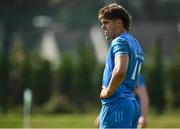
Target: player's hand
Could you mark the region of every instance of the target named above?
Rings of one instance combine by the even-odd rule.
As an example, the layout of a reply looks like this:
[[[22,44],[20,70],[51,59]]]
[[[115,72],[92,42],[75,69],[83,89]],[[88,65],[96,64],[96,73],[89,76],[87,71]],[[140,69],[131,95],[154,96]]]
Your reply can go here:
[[[99,119],[99,115],[98,115],[95,120],[94,123],[95,127],[98,128],[99,128],[100,120]]]
[[[107,98],[111,96],[112,94],[113,93],[109,92],[109,88],[107,87],[108,88],[104,88],[101,90],[100,97],[101,98]]]
[[[141,128],[145,128],[147,125],[147,118],[143,116],[140,116],[138,122],[138,127]]]

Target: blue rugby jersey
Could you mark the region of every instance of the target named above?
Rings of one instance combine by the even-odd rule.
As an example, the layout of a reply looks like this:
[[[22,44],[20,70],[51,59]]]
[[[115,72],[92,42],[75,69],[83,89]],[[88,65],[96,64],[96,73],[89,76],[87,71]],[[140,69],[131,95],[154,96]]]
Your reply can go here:
[[[145,87],[145,84],[143,75],[140,75],[138,82],[138,88],[142,88]],[[140,98],[138,94],[136,94],[135,97],[138,102],[139,106],[140,104]],[[140,107],[141,107],[141,106],[140,105]]]
[[[141,88],[145,86],[144,78],[143,75],[140,75],[138,83],[138,87]]]
[[[103,99],[101,100],[102,104],[106,104],[117,100],[119,99],[124,100],[135,100],[134,93],[133,94],[135,87],[136,83],[139,77],[139,75],[141,68],[141,64],[142,64],[144,60],[144,56],[142,48],[141,48],[139,43],[135,38],[133,35],[128,32],[124,32],[119,36],[113,40],[112,40],[106,59],[106,63],[103,75],[102,83],[102,87],[103,86],[107,87],[110,81],[115,64],[114,60],[116,55],[124,54],[128,55],[129,59],[129,62],[127,71],[125,79],[123,81],[118,87],[113,94],[113,95],[108,98]]]

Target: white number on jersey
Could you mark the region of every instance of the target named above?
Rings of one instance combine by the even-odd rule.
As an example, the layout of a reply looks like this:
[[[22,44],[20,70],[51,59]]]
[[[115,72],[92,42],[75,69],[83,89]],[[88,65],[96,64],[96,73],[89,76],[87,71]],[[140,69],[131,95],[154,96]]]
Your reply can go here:
[[[137,74],[137,76],[139,76],[141,69],[141,62],[136,61],[135,67],[133,73],[131,77],[132,80],[135,80]],[[138,74],[135,73],[139,72],[138,73]],[[139,64],[139,65],[138,66],[138,64]]]

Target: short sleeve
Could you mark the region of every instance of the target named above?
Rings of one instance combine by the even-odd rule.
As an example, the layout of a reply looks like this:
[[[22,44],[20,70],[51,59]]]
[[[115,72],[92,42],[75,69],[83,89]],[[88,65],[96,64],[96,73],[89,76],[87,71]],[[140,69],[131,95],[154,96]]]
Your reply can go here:
[[[140,88],[144,86],[144,78],[141,74],[139,78],[139,86]]]
[[[123,40],[118,40],[114,41],[115,43],[113,45],[113,53],[115,56],[118,55],[124,54],[129,55],[129,47],[127,41]]]

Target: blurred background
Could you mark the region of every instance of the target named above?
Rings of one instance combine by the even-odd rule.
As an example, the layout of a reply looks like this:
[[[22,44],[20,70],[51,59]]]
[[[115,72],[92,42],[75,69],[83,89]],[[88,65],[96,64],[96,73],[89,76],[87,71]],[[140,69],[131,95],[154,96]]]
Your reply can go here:
[[[33,127],[37,128],[52,127],[60,128],[75,127],[93,128],[95,119],[99,112],[101,105],[99,99],[99,95],[101,87],[101,81],[105,57],[108,49],[108,45],[101,30],[101,26],[97,18],[99,8],[108,3],[116,2],[123,5],[129,12],[132,16],[132,32],[140,41],[145,53],[145,62],[142,72],[144,76],[150,98],[149,127],[153,128],[162,127],[180,127],[180,31],[180,0],[85,0],[1,0],[0,3],[0,128],[6,127],[10,128]]]

